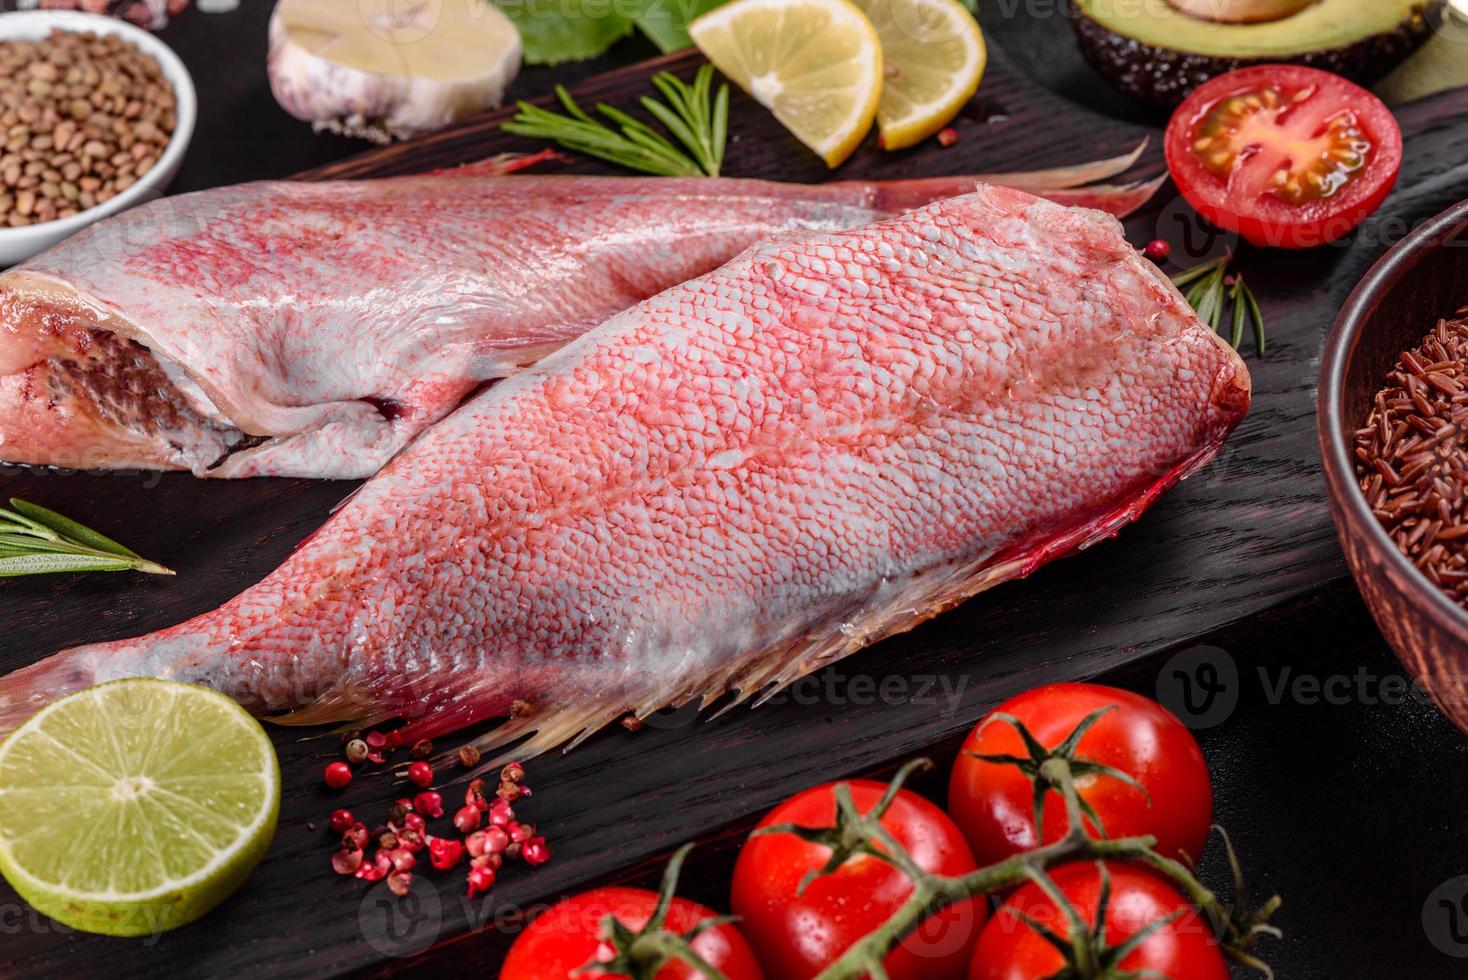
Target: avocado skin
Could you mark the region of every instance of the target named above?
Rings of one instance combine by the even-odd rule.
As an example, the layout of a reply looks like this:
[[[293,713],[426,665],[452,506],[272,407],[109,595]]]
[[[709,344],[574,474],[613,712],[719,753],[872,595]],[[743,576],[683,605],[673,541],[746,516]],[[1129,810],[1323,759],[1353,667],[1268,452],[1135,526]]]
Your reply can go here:
[[[1231,58],[1200,54],[1150,45],[1118,33],[1079,10],[1072,0],[1067,0],[1070,18],[1086,61],[1121,91],[1138,99],[1171,109],[1202,83],[1238,68],[1267,63],[1298,64],[1328,70],[1365,86],[1374,83],[1421,46],[1438,28],[1446,0],[1427,0],[1395,28],[1340,48],[1307,52],[1288,58]]]

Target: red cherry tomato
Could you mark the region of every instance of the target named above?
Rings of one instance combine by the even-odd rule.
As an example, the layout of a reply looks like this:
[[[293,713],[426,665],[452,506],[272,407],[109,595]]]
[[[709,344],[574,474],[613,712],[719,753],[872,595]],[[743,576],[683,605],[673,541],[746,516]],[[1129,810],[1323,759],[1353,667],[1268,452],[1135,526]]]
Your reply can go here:
[[[1111,866],[1110,873],[1112,890],[1105,918],[1104,947],[1114,949],[1144,929],[1179,912],[1176,919],[1156,930],[1116,965],[1118,974],[1167,977],[1173,980],[1228,980],[1230,974],[1207,919],[1170,885],[1148,873],[1129,866]],[[1020,888],[1004,902],[982,934],[968,973],[968,980],[1035,980],[1064,975],[1065,959],[1056,948],[1015,913],[1022,912],[1066,940],[1071,937],[1070,926],[1061,909],[1033,882]],[[1049,873],[1056,886],[1094,932],[1097,921],[1102,875],[1095,863],[1079,863],[1055,868]]]
[[[1111,706],[1080,740],[1075,757],[1110,767],[1133,777],[1145,791],[1100,773],[1077,779],[1079,794],[1096,810],[1108,838],[1149,834],[1157,838],[1157,850],[1166,856],[1199,859],[1209,834],[1212,808],[1212,790],[1206,763],[1192,734],[1163,706],[1127,691],[1091,684],[1057,684],[1031,690],[999,705],[994,713],[1015,716],[1048,750],[1059,746],[1092,712]],[[949,812],[964,832],[980,865],[987,865],[1058,839],[1069,829],[1062,796],[1055,790],[1046,795],[1043,842],[1035,830],[1032,783],[1016,766],[976,760],[969,754],[1027,756],[1021,736],[1011,724],[990,714],[971,732],[955,765],[950,781]]]
[[[1379,208],[1397,180],[1403,153],[1401,132],[1389,109],[1370,92],[1334,74],[1302,66],[1262,65],[1227,73],[1200,86],[1175,111],[1166,133],[1165,150],[1170,172],[1186,200],[1207,220],[1258,245],[1297,248],[1316,247],[1343,237]]]
[[[769,976],[778,980],[804,980],[819,973],[858,940],[885,922],[911,894],[912,883],[895,867],[871,856],[856,856],[832,874],[815,879],[801,895],[797,890],[806,873],[825,867],[831,849],[785,834],[751,837],[739,855],[734,874],[731,906]],[[981,900],[958,904],[927,919],[884,961],[891,980],[959,980],[987,913]],[[957,826],[937,807],[917,794],[900,791],[881,822],[927,872],[951,876],[976,870],[974,859]],[[759,827],[787,823],[812,827],[830,827],[837,811],[833,783],[799,793],[766,815]],[[886,791],[884,784],[854,780],[850,784],[855,805],[863,814],[872,811]]]
[[[603,933],[602,920],[609,914],[633,931],[644,928],[656,907],[657,894],[639,889],[613,887],[591,891],[560,902],[533,920],[516,939],[500,972],[500,980],[573,980],[577,969],[594,960],[605,962],[614,954]],[[732,980],[764,980],[753,950],[734,926],[724,925],[703,932],[690,944],[695,953]],[[681,935],[717,913],[695,902],[674,898],[664,925],[667,930]],[[700,980],[701,974],[680,960],[664,965],[656,974],[656,980]],[[625,975],[594,972],[580,976],[611,978]]]

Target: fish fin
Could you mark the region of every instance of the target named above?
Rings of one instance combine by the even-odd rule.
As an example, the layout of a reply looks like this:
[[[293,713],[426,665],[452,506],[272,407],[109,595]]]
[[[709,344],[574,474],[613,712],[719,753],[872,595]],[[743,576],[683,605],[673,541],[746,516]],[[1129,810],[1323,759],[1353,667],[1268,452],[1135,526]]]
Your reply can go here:
[[[984,182],[1039,194],[1057,190],[1067,189],[1106,180],[1126,172],[1140,159],[1151,141],[1145,136],[1132,151],[1117,156],[1084,163],[1032,171],[986,174],[974,178]]]
[[[955,175],[890,181],[872,184],[872,206],[878,210],[894,214],[910,211],[938,200],[970,193],[981,183],[992,184],[1046,197],[1117,176],[1129,169],[1138,160],[1148,144],[1145,138],[1134,150],[1120,156],[1057,168],[1027,172]],[[1105,185],[1074,191],[1078,194],[1093,192],[1095,200],[1104,202],[1115,198],[1118,203],[1129,203],[1145,184],[1126,184],[1121,186]],[[1094,204],[1090,206],[1123,216],[1111,207]],[[1132,206],[1133,210],[1150,197],[1151,193]],[[1057,203],[1069,203],[1056,197]]]
[[[373,718],[363,713],[362,706],[334,696],[330,693],[306,705],[282,714],[262,716],[260,720],[285,727],[298,727],[350,723],[355,727],[364,727],[384,721],[391,716]]]
[[[522,715],[511,719],[472,742],[486,760],[477,771],[498,767],[510,761],[524,761],[559,747],[568,752],[596,732],[627,714],[627,708],[619,702],[612,702],[609,706],[605,704],[593,706],[576,704],[560,710],[541,712],[532,707]],[[523,736],[531,733],[531,737],[508,748]],[[490,756],[496,749],[504,749],[496,755]]]
[[[1040,196],[1054,203],[1103,211],[1116,217],[1123,218],[1136,211],[1152,199],[1168,178],[1167,173],[1148,181],[1141,181],[1125,184],[1105,184],[1038,192]]]
[[[569,162],[568,158],[553,149],[545,149],[532,154],[514,153],[503,153],[478,161],[453,167],[438,168],[428,172],[433,175],[444,174],[459,176],[499,176],[508,175],[550,161]]]

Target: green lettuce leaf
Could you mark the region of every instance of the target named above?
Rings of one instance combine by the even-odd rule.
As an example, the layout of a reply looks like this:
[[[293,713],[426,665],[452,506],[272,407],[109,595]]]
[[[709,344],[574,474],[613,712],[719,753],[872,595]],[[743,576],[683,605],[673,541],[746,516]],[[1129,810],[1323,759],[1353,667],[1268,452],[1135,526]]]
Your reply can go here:
[[[687,33],[687,25],[702,14],[723,4],[728,0],[626,0],[624,9],[635,10],[633,20],[637,27],[645,34],[665,53],[672,53],[692,46],[692,42]]]
[[[514,23],[521,35],[525,63],[533,65],[553,65],[568,61],[589,59],[604,53],[611,45],[631,32],[634,22],[621,12],[627,7],[626,0],[494,0],[499,9]],[[684,0],[663,0],[676,3]]]

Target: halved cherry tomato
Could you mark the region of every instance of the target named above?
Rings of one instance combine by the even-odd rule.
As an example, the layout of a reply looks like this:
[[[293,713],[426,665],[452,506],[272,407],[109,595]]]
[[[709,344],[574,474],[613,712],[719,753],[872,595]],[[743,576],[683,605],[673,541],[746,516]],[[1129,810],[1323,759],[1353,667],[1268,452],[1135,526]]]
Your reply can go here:
[[[1093,953],[1120,947],[1142,930],[1163,922],[1137,948],[1122,958],[1107,975],[1165,977],[1174,980],[1229,980],[1229,971],[1207,919],[1171,885],[1135,867],[1113,865],[1108,869],[1111,889],[1102,932],[1096,930],[1103,878],[1096,863],[1077,863],[1051,870],[1051,880],[1091,930]],[[1065,956],[1018,914],[1022,912],[1063,939],[1071,939],[1071,928],[1063,911],[1036,883],[1021,887],[1004,902],[982,934],[968,973],[968,980],[1026,980],[1077,975],[1067,971]]]
[[[1167,129],[1165,148],[1169,170],[1186,200],[1207,220],[1257,245],[1297,248],[1315,247],[1343,237],[1378,209],[1396,182],[1403,155],[1401,131],[1388,108],[1368,91],[1336,75],[1304,66],[1265,65],[1236,70],[1201,85],[1178,107]]]
[[[500,972],[500,980],[573,980],[577,977],[610,978],[626,976],[598,971],[578,975],[576,970],[592,961],[607,962],[614,953],[601,924],[609,914],[634,932],[645,927],[657,905],[657,894],[640,889],[612,887],[587,892],[559,903],[539,915],[518,936]],[[734,926],[725,924],[702,932],[691,942],[692,951],[732,980],[764,980],[753,950]],[[717,913],[697,903],[674,897],[663,928],[681,936],[702,921],[715,917]],[[683,961],[673,961],[659,969],[654,980],[698,980],[703,975]]]
[[[1002,703],[971,732],[952,771],[948,809],[967,837],[981,866],[1059,839],[1069,827],[1061,794],[1053,790],[1045,797],[1042,842],[1034,824],[1034,783],[1015,765],[978,760],[972,755],[1028,757],[1024,741],[1012,724],[994,715],[1007,714],[1019,720],[1046,749],[1057,749],[1092,712],[1108,708],[1078,742],[1074,755],[1077,762],[1099,764],[1129,775],[1141,788],[1101,772],[1076,779],[1079,795],[1095,810],[1106,836],[1114,838],[1148,834],[1157,838],[1156,850],[1169,857],[1199,859],[1208,836],[1212,810],[1211,782],[1203,755],[1188,729],[1161,705],[1128,691],[1092,684],[1057,684],[1031,690]]]
[[[831,874],[814,879],[801,895],[798,888],[807,873],[825,867],[832,850],[786,833],[749,838],[735,866],[731,905],[768,975],[776,980],[805,980],[820,973],[858,940],[882,924],[911,896],[912,884],[900,870],[875,857],[857,855]],[[924,920],[884,961],[890,980],[960,980],[987,913],[983,899],[958,904]],[[882,824],[927,872],[951,876],[976,871],[974,859],[958,828],[935,804],[903,789],[882,818]],[[769,813],[758,826],[785,824],[828,828],[837,814],[833,783],[799,793]],[[886,785],[869,781],[851,781],[852,799],[861,813],[869,813],[885,794]]]

